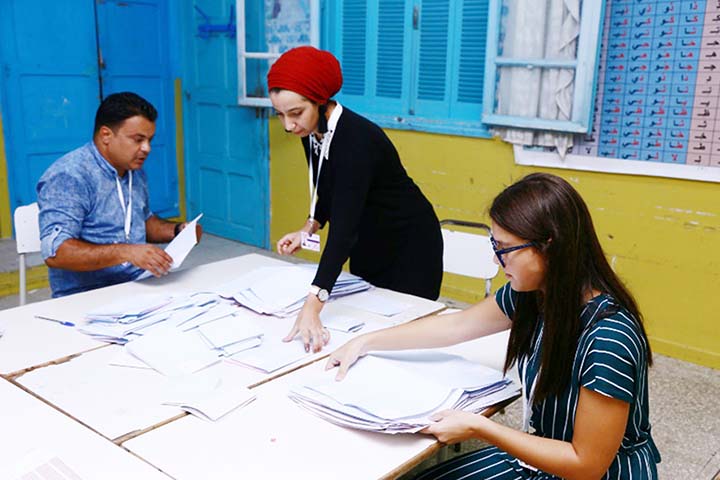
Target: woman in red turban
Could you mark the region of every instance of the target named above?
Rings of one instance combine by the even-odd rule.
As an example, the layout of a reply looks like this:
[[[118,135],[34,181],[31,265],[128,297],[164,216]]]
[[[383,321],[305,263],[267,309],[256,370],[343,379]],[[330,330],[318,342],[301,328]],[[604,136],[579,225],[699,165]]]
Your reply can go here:
[[[438,298],[442,276],[442,238],[438,220],[431,205],[406,172],[392,143],[378,126],[331,99],[340,90],[343,80],[339,61],[329,52],[306,46],[286,51],[272,66],[267,77],[270,99],[285,130],[301,137],[309,168],[310,203],[308,220],[300,230],[285,235],[277,243],[277,253],[290,256],[302,248],[319,250],[319,237],[316,232],[329,222],[327,241],[305,303],[285,341],[290,341],[300,333],[307,350],[319,351],[329,340],[329,332],[322,327],[319,314],[346,260],[350,259],[350,271],[377,286],[432,299]]]

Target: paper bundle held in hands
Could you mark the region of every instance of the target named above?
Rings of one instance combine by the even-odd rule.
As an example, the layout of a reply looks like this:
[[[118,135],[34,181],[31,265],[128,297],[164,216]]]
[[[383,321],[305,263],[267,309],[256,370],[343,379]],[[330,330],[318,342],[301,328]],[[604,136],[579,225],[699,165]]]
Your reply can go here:
[[[469,361],[461,357],[429,350],[370,354],[360,359],[350,370],[344,380],[339,382],[334,379],[337,370],[326,371],[322,379],[292,388],[288,396],[303,408],[328,421],[342,426],[391,434],[417,432],[431,423],[430,416],[434,413],[448,408],[476,412],[480,412],[489,406],[517,395],[519,388],[496,370]]]
[[[315,276],[317,265],[294,265],[277,267],[261,267],[215,289],[216,293],[225,298],[231,298],[246,307],[258,313],[284,317],[293,315],[301,308],[308,294],[308,289]],[[343,271],[338,278],[331,293],[331,299],[370,289],[371,285],[360,278]]]

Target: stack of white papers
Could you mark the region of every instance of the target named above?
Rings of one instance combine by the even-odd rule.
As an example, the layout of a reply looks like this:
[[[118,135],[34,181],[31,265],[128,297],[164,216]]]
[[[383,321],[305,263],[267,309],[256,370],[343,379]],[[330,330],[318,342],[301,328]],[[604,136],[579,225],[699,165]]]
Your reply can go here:
[[[302,306],[308,294],[308,289],[314,279],[317,265],[294,265],[277,267],[261,267],[219,287],[215,290],[221,297],[233,299],[242,305],[258,313],[286,317],[295,314]],[[360,278],[343,271],[338,278],[331,294],[331,299],[370,289],[371,285]]]
[[[134,336],[143,334],[148,328],[163,323],[171,323],[186,331],[196,327],[200,324],[233,314],[239,310],[238,306],[230,303],[213,294],[198,293],[191,295],[181,295],[174,297],[159,295],[150,295],[138,297],[137,304],[133,299],[133,306],[126,300],[93,311],[86,314],[86,323],[79,327],[80,331],[97,339],[103,341],[122,344],[126,343]]]
[[[94,322],[121,323],[129,324],[140,320],[171,303],[173,297],[166,295],[141,295],[133,298],[131,303],[125,299],[99,308],[89,312],[85,316],[87,321]]]
[[[322,379],[318,379],[290,389],[289,397],[299,405],[316,415],[338,425],[390,434],[416,432],[431,424],[430,416],[434,413],[446,409],[456,409],[479,412],[494,404],[517,395],[519,389],[500,372],[457,356],[428,350],[372,354],[361,358],[350,370],[345,379],[339,382],[335,381],[336,370],[325,372]]]

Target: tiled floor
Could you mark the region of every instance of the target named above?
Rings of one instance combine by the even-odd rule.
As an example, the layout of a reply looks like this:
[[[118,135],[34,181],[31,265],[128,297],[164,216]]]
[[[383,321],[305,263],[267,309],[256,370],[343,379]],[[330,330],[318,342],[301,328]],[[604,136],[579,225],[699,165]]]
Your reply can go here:
[[[720,371],[655,354],[655,365],[651,368],[649,381],[653,435],[662,456],[662,462],[659,466],[660,478],[670,480],[713,480],[720,474]],[[273,255],[271,252],[206,234],[200,243],[189,256],[184,267],[190,267],[252,252]],[[12,241],[0,240],[0,272],[16,269],[16,255]],[[516,402],[494,418],[498,421],[517,428],[521,421],[520,402]],[[29,292],[29,302],[44,300],[51,296],[48,288]],[[0,310],[17,306],[17,296],[0,297]],[[479,443],[467,442],[463,445],[463,451],[477,447]]]

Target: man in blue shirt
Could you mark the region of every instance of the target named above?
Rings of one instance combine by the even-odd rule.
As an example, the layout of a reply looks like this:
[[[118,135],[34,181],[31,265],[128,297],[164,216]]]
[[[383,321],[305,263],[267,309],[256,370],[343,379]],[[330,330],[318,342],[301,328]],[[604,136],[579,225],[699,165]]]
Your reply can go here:
[[[156,110],[149,102],[135,94],[126,92],[109,95],[101,104],[96,113],[93,140],[55,161],[41,177],[37,186],[42,254],[49,269],[49,277],[53,298],[136,279],[145,270],[158,277],[168,273],[173,260],[164,250],[147,242],[164,243],[171,241],[184,226],[162,220],[149,211],[146,175],[141,168],[151,149],[150,143],[155,133]]]

